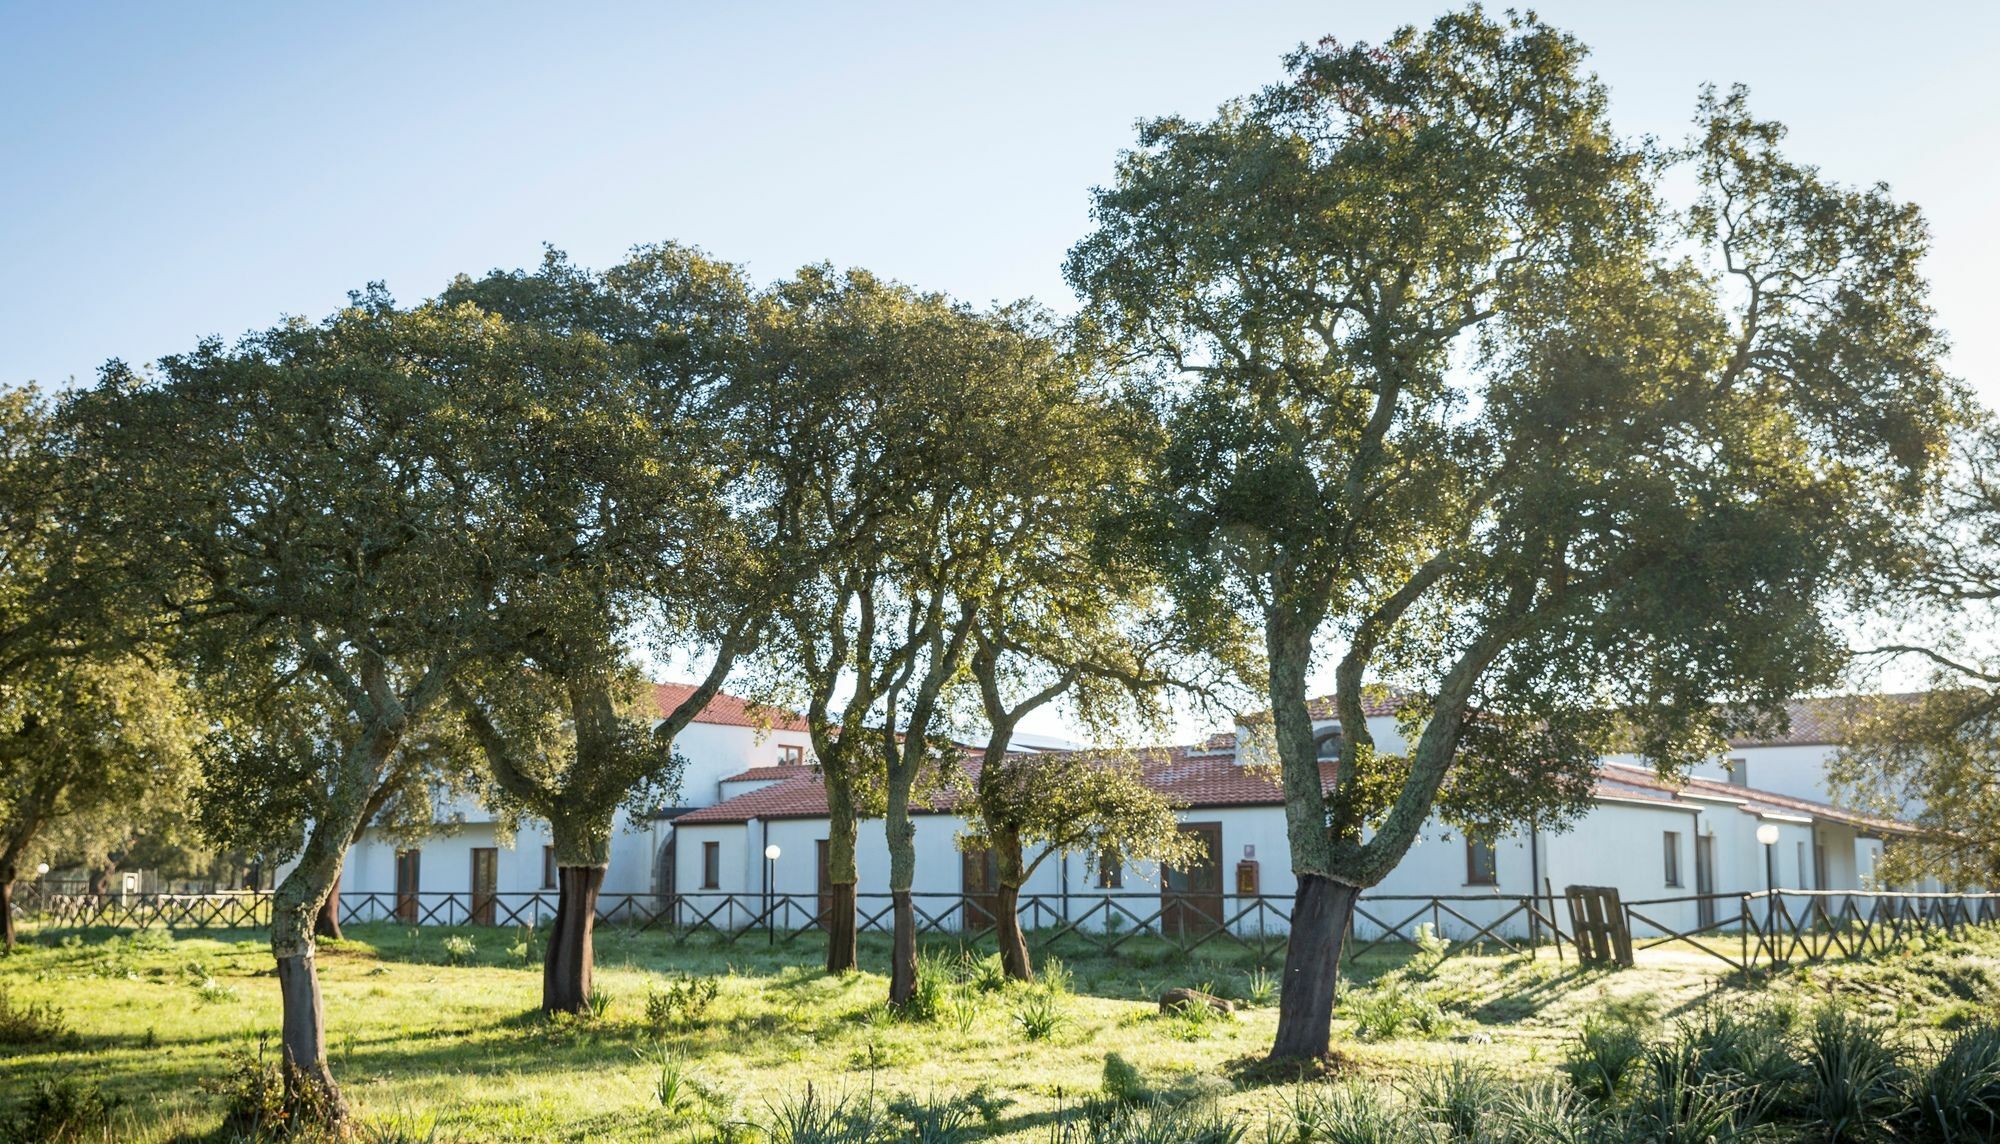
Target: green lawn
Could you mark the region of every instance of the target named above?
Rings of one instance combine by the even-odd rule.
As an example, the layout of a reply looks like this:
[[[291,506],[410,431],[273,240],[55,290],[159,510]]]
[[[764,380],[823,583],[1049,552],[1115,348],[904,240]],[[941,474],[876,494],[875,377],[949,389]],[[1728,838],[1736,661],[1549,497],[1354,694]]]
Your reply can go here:
[[[1255,1116],[1289,1098],[1288,1087],[1245,1079],[1239,1066],[1267,1046],[1276,1016],[1267,993],[1237,1016],[1206,1022],[1159,1014],[1154,1000],[1164,988],[1190,985],[1245,1000],[1264,992],[1248,962],[1176,958],[1160,947],[1069,961],[1070,989],[1052,999],[1018,985],[987,989],[968,963],[942,996],[939,1017],[923,1024],[889,1019],[881,1005],[887,977],[871,972],[832,980],[818,971],[812,939],[772,951],[757,937],[731,947],[607,929],[598,933],[598,980],[610,1003],[601,1020],[549,1023],[534,1013],[541,979],[520,931],[354,926],[348,941],[323,945],[320,962],[335,1070],[356,1110],[367,1122],[438,1140],[707,1140],[729,1122],[762,1122],[812,1084],[816,1093],[969,1102],[994,1140],[1046,1141],[1058,1108],[1075,1106],[1101,1090],[1108,1053],[1129,1062],[1152,1092],[1205,1096]],[[1723,980],[1722,965],[1685,949],[1650,950],[1636,970],[1584,972],[1545,949],[1538,959],[1465,954],[1424,975],[1407,948],[1354,966],[1335,1034],[1361,1074],[1394,1078],[1423,1063],[1471,1055],[1511,1076],[1548,1075],[1587,1013],[1616,1003],[1669,1017],[1697,1009],[1719,991],[1850,996],[1877,1015],[1912,1028],[1994,1009],[2000,941],[1987,934],[1866,964],[1811,967],[1748,985]],[[115,1101],[105,1139],[144,1141],[221,1139],[222,1097],[202,1088],[230,1071],[229,1052],[253,1052],[279,1023],[271,960],[261,933],[33,932],[0,971],[12,1008],[43,1001],[59,1006],[73,1035],[53,1043],[0,1045],[0,1110],[20,1107],[41,1080],[62,1075]],[[706,1012],[656,1038],[645,1017],[648,992],[682,973],[718,979],[719,991]],[[700,1093],[680,1115],[667,1113],[656,1094],[661,1044]],[[1059,1021],[1051,1034],[1032,1040],[1026,1025],[1053,1009]],[[451,965],[450,937],[471,939],[477,950]],[[883,967],[887,949],[864,941],[863,964]],[[935,943],[926,954],[958,963],[958,947]]]

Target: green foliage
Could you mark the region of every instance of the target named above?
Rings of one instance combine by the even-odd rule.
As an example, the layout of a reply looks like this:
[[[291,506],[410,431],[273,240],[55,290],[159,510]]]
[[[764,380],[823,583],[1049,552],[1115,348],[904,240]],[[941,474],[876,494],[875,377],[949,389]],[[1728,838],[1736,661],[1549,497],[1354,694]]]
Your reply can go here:
[[[1443,1003],[1444,991],[1412,986],[1397,978],[1384,978],[1371,988],[1350,992],[1342,1002],[1342,1010],[1355,1024],[1356,1034],[1365,1040],[1387,1040],[1397,1038],[1410,1031],[1427,1038],[1443,1036],[1456,1027],[1456,1022]]]
[[[1267,1007],[1276,1000],[1278,992],[1277,979],[1265,966],[1259,965],[1252,968],[1247,979],[1245,992],[1247,1001],[1252,1005],[1258,1007]]]
[[[1104,1060],[1101,1085],[1102,1094],[1109,1100],[1123,1104],[1133,1104],[1145,1099],[1150,1093],[1139,1070],[1122,1056],[1116,1053],[1106,1053]]]
[[[1599,1101],[1611,1101],[1620,1094],[1626,1078],[1644,1057],[1646,1045],[1645,1026],[1629,1015],[1595,1012],[1585,1016],[1575,1041],[1568,1046],[1560,1066],[1574,1088],[1585,1097]]]
[[[1964,1029],[1953,1036],[1935,1062],[1917,1075],[1910,1092],[1912,1134],[1919,1138],[1948,1142],[2000,1138],[2000,1026],[1990,1022]]]
[[[1024,994],[1015,1006],[1013,1020],[1028,1041],[1045,1041],[1053,1038],[1070,1021],[1063,1008],[1060,995],[1044,989],[1035,989]]]
[[[1865,1140],[1885,1135],[1886,1123],[1905,1106],[1905,1089],[1908,1079],[1905,1051],[1892,1041],[1888,1030],[1838,1005],[1824,1005],[1816,1012],[1806,1030],[1802,1052],[1807,1082],[1797,1109],[1830,1141]]]
[[[447,965],[464,966],[472,963],[477,955],[477,944],[472,936],[460,934],[449,934],[443,940],[441,946],[443,956]]]
[[[720,991],[720,983],[714,977],[698,977],[683,973],[669,978],[662,987],[649,984],[644,1004],[644,1019],[646,1027],[656,1036],[676,1028],[683,1028],[701,1023]]]
[[[610,992],[600,987],[593,987],[588,999],[588,1003],[592,1020],[602,1022],[606,1016],[612,1003],[613,998]]]
[[[1246,1136],[1246,1126],[1220,1108],[1208,1103],[1177,1104],[1156,1103],[1134,1106],[1118,1104],[1085,1106],[1081,1114],[1058,1119],[1049,1130],[1048,1144],[1239,1144]]]
[[[1445,1063],[1418,1069],[1404,1081],[1410,1104],[1425,1119],[1444,1128],[1451,1139],[1471,1141],[1480,1139],[1489,1121],[1499,1110],[1506,1087],[1492,1071],[1463,1057],[1455,1057]]]
[[[1408,1106],[1392,1099],[1375,1085],[1359,1081],[1346,1081],[1295,1090],[1287,1114],[1287,1138],[1296,1141],[1326,1142],[1330,1144],[1429,1144],[1433,1138],[1430,1125]]]
[[[23,1001],[16,997],[11,985],[0,985],[0,1045],[15,1046],[60,1045],[74,1041],[75,1035],[70,1029],[63,1009],[49,1000]]]
[[[5,1121],[5,1139],[23,1144],[57,1143],[95,1138],[105,1127],[117,1102],[104,1096],[99,1090],[85,1086],[72,1074],[35,1077],[29,1096],[14,1115]]]

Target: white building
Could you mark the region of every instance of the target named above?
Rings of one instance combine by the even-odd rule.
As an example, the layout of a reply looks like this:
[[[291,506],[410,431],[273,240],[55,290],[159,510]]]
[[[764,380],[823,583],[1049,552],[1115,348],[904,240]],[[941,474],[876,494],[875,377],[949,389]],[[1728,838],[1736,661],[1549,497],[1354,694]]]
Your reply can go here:
[[[1719,896],[1637,907],[1652,922],[1679,930],[1735,919],[1744,894],[1775,886],[1798,890],[1869,889],[1884,844],[1907,827],[1826,804],[1823,768],[1836,749],[1829,715],[1803,704],[1785,741],[1744,741],[1676,787],[1635,759],[1610,757],[1602,763],[1593,809],[1561,834],[1525,828],[1486,842],[1434,823],[1385,882],[1367,891],[1356,927],[1360,936],[1410,932],[1424,920],[1462,939],[1489,925],[1511,937],[1528,930],[1527,902],[1556,917],[1565,885],[1614,885],[1627,902]],[[619,827],[600,910],[731,927],[776,920],[781,929],[810,924],[825,889],[826,803],[802,721],[781,712],[755,718],[737,698],[723,695],[680,738],[689,763],[683,805]],[[1022,890],[1023,925],[1074,924],[1084,928],[1191,927],[1280,932],[1294,888],[1277,772],[1245,733],[1141,754],[1146,781],[1178,804],[1185,828],[1204,837],[1211,860],[1186,871],[1105,862],[1090,854],[1050,854]],[[520,921],[553,913],[553,875],[545,828],[526,826],[504,845],[475,808],[465,808],[463,824],[412,851],[371,836],[353,849],[343,878],[344,916],[368,919],[398,908],[410,920],[464,921]],[[984,928],[992,888],[990,860],[958,848],[964,824],[947,793],[915,813],[919,925]],[[880,820],[860,826],[857,859],[862,929],[887,925],[888,853]],[[1368,712],[1378,748],[1400,753],[1402,739],[1386,702]],[[1315,706],[1317,730],[1337,727],[1325,702]],[[1775,827],[1779,840],[1768,848],[1757,840],[1761,826]]]

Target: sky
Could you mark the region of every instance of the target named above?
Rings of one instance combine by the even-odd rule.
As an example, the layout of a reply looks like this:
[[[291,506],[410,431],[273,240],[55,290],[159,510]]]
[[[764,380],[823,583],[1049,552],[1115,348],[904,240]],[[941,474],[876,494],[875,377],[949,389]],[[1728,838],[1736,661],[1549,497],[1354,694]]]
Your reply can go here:
[[[296,315],[319,317],[374,279],[408,302],[436,293],[456,273],[533,264],[546,242],[588,265],[607,265],[633,244],[671,239],[698,245],[768,281],[813,261],[852,265],[981,304],[1033,296],[1063,311],[1075,305],[1059,269],[1065,252],[1089,228],[1089,188],[1104,183],[1142,117],[1205,114],[1280,77],[1282,54],[1304,40],[1375,40],[1444,11],[1439,4],[1345,2],[894,4],[45,4],[0,0],[0,384],[86,384],[107,358],[138,363]],[[1965,3],[1559,2],[1534,8],[1588,44],[1621,133],[1681,138],[1701,84],[1748,83],[1757,114],[1789,124],[1788,153],[1845,183],[1883,182],[1924,208],[1936,241],[1927,266],[1957,375],[2000,404],[2000,324],[1993,323],[2000,231],[1993,204],[2000,125],[2000,5]]]

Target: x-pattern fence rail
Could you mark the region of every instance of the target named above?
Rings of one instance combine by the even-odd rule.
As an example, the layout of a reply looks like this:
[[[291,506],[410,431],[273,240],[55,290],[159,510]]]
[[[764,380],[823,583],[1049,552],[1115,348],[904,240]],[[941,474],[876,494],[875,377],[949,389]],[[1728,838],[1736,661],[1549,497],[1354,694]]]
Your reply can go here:
[[[1910,938],[2000,923],[2000,894],[1782,890],[1627,901],[1621,907],[1636,950],[1679,944],[1736,968],[1856,957],[1893,950]],[[1262,965],[1282,958],[1289,922],[1290,899],[1253,894],[1168,899],[1157,893],[1114,892],[1067,895],[1021,895],[1018,914],[1031,945],[1041,951],[1082,950],[1114,955],[1144,938],[1190,955],[1206,948],[1237,948]],[[1550,942],[1560,958],[1575,938],[1560,923],[1549,897],[1482,895],[1366,895],[1356,903],[1354,931],[1343,954],[1354,959],[1386,947],[1418,944],[1422,926],[1453,935],[1443,957],[1486,947],[1533,958]],[[826,929],[818,895],[699,892],[679,895],[606,894],[598,902],[599,923],[664,934],[672,941],[793,943]],[[76,893],[39,893],[26,884],[16,896],[17,912],[60,927],[262,928],[271,922],[269,891],[94,896]],[[558,904],[555,892],[343,893],[342,923],[385,921],[414,926],[528,926],[552,920]],[[995,927],[985,901],[958,894],[916,893],[911,904],[919,935],[945,935],[972,945],[992,937]],[[893,900],[888,894],[859,894],[856,905],[857,930],[882,933],[892,926]],[[1674,919],[1691,911],[1698,919],[1692,926]]]

